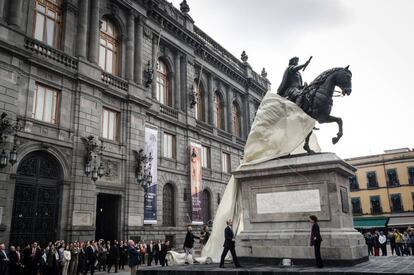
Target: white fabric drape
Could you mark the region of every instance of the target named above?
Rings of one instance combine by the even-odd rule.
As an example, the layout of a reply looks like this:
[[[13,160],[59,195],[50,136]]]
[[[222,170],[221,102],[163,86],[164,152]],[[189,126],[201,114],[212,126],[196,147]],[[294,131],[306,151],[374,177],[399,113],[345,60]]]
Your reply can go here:
[[[274,92],[269,91],[263,99],[259,107],[244,149],[244,159],[242,163],[239,167],[264,162],[276,158],[292,154],[303,153],[303,144],[306,137],[313,128],[315,124],[315,120],[302,111],[302,109],[295,104],[281,97]],[[243,229],[242,218],[243,213],[241,205],[241,192],[236,180],[232,176],[228,183],[217,211],[214,220],[212,232],[209,240],[202,250],[202,256],[214,262],[219,262],[224,241],[224,230],[226,226],[226,222],[229,218],[233,218],[233,231],[238,233]],[[316,152],[321,150],[314,135],[312,135],[310,142],[310,147]]]

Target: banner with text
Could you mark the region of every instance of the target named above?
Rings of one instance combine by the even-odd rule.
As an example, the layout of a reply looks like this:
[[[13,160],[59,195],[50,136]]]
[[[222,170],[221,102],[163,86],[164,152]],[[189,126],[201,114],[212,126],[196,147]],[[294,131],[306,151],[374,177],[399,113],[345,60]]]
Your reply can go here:
[[[201,145],[193,142],[192,142],[190,144],[190,169],[191,187],[192,209],[192,224],[203,224],[202,211],[201,203],[202,185],[201,149]]]
[[[157,154],[158,134],[158,130],[153,128],[145,127],[145,144],[144,153],[148,159],[151,154],[152,160],[146,164],[145,170],[149,170],[152,176],[152,181],[144,195],[144,224],[157,224]]]

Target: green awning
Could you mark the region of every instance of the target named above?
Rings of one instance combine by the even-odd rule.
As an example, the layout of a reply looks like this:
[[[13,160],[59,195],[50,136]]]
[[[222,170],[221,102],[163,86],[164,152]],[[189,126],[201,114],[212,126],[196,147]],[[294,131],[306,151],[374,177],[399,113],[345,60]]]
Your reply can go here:
[[[366,229],[375,228],[382,228],[386,227],[388,219],[388,217],[378,216],[380,217],[354,217],[353,221],[354,223],[354,228]]]

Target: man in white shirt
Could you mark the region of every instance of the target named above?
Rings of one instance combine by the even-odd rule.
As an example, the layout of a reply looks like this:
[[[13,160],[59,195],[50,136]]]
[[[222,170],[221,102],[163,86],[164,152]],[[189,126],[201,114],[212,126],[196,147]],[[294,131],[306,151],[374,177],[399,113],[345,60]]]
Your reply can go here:
[[[378,241],[379,240],[380,247],[382,252],[382,256],[387,256],[387,250],[386,248],[387,238],[384,234],[383,231],[380,231],[379,237]]]

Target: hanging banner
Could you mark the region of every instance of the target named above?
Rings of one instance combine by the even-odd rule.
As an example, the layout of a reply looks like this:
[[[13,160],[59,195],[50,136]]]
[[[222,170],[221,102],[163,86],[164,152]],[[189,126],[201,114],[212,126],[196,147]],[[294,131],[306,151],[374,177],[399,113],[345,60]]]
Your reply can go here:
[[[144,224],[157,224],[157,161],[157,154],[158,134],[158,130],[153,128],[145,127],[145,144],[144,153],[147,157],[147,160],[151,155],[152,160],[146,164],[145,170],[148,172],[150,171],[152,178],[152,180],[144,194]]]
[[[201,203],[202,185],[202,178],[201,155],[201,145],[190,141],[190,169],[191,187],[192,209],[192,224],[203,224],[202,211]]]

